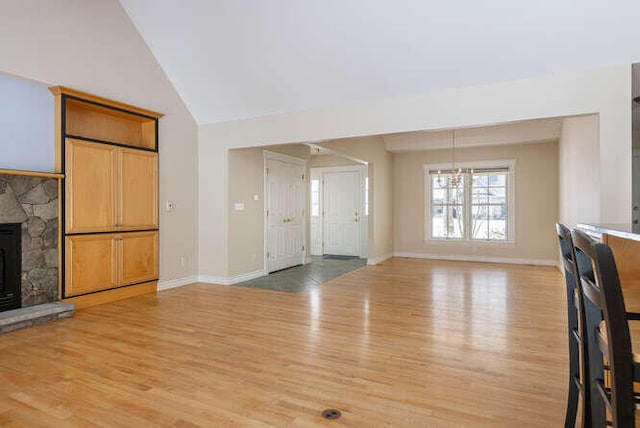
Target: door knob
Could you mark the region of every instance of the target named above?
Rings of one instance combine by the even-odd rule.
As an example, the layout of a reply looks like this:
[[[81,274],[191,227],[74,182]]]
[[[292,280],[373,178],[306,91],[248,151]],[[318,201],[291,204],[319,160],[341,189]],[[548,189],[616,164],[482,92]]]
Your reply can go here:
[[[356,222],[358,222],[359,221],[357,217],[353,220]]]
[[[632,223],[634,224],[638,224],[638,220],[636,219],[637,220],[633,220]]]

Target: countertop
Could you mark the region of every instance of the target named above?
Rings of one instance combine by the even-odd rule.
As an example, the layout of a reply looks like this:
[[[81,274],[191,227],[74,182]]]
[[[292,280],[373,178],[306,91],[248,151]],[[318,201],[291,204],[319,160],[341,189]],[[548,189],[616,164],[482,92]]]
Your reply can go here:
[[[609,235],[632,240],[640,241],[640,224],[602,224],[594,223],[586,224],[580,223],[576,227],[590,233],[600,235],[604,233]]]

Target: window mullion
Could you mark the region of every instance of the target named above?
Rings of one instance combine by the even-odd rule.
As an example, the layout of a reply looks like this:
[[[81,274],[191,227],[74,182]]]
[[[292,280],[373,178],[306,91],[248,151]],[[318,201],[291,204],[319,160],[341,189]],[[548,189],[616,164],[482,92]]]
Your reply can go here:
[[[465,185],[464,192],[464,203],[465,221],[464,240],[470,240],[470,232],[472,223],[471,214],[471,202],[472,204],[471,195],[471,182],[469,173],[465,173],[464,184]]]

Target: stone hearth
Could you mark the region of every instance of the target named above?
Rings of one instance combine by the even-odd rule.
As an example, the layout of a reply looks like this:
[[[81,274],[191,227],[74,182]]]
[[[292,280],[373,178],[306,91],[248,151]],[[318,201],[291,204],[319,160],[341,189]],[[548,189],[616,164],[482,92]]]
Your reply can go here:
[[[56,179],[50,178],[0,174],[0,223],[21,223],[22,235],[22,270],[21,274],[22,302],[23,307],[58,301],[58,183]]]

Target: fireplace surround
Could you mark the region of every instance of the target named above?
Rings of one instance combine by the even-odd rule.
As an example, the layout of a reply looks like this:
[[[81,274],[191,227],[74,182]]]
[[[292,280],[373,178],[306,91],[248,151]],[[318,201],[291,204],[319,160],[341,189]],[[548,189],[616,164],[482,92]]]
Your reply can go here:
[[[59,209],[58,204],[61,174],[4,170],[0,170],[0,279],[0,334],[74,316],[74,304],[58,301],[59,295]]]
[[[21,307],[21,272],[22,262],[21,239],[21,223],[8,223],[6,224],[0,224],[0,311],[15,309]]]
[[[6,228],[6,224],[18,225],[20,229],[20,264],[18,273],[21,287],[20,306],[25,307],[46,303],[56,302],[58,298],[58,180],[53,178],[4,174],[0,174],[0,226]]]

